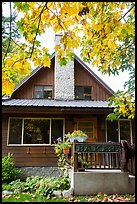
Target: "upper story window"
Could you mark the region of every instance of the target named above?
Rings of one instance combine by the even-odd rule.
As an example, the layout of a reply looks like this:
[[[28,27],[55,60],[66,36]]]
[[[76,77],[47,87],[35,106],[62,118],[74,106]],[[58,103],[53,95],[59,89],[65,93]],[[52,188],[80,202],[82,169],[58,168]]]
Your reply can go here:
[[[91,100],[92,98],[92,87],[86,86],[75,86],[75,99],[78,100]]]
[[[34,98],[48,99],[52,99],[52,86],[50,85],[38,85],[34,87]]]

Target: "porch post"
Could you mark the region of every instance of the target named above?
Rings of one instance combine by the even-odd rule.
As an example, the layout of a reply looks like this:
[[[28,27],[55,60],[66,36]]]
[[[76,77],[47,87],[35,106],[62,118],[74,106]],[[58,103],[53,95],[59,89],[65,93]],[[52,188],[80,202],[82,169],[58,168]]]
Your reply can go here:
[[[73,154],[74,160],[73,171],[76,172],[77,172],[78,166],[78,153],[75,152],[75,146],[76,140],[74,140],[73,145],[72,152],[72,156]]]

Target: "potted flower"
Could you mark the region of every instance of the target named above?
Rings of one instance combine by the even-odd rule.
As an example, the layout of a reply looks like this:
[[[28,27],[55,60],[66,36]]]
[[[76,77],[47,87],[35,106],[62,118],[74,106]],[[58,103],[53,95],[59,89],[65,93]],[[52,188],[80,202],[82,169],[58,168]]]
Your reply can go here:
[[[88,137],[86,133],[85,133],[81,130],[74,130],[71,134],[70,132],[64,136],[66,136],[66,138],[68,138],[70,142],[74,142],[74,140],[77,140],[79,142],[84,142]]]
[[[61,140],[59,140],[55,147],[55,151],[57,154],[61,154],[63,151],[64,154],[68,154],[70,150],[71,146],[71,144],[69,140],[68,139],[63,141]]]

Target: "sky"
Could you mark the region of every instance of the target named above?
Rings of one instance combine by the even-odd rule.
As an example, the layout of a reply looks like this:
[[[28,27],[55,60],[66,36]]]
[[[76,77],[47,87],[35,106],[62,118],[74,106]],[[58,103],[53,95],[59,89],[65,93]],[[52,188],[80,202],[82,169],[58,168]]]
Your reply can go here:
[[[91,65],[87,63],[85,64],[87,65],[91,68],[93,72],[99,76],[111,89],[115,92],[119,90],[124,90],[124,85],[125,81],[128,81],[129,77],[129,73],[126,71],[118,73],[120,74],[115,76],[114,75],[110,75],[110,76],[107,74],[103,75],[105,74],[103,74],[96,68],[91,67]],[[55,41],[55,34],[53,30],[51,29],[53,28],[49,28],[45,34],[44,34],[40,37],[38,37],[38,40],[40,40],[43,47],[47,47],[49,50],[51,55],[54,51]],[[75,48],[74,53],[80,58],[81,58],[80,55],[80,50],[78,49],[76,50]]]
[[[114,76],[114,75],[102,74],[97,68],[92,68],[90,64],[86,63],[98,77],[99,77],[115,92],[119,90],[124,90],[124,84],[126,80],[127,82],[129,78],[129,74],[128,71],[120,72],[119,71],[119,75]],[[49,28],[44,34],[37,38],[37,39],[41,41],[42,48],[43,47],[45,47],[49,49],[50,54],[52,54],[54,52],[55,40],[55,34],[52,28]],[[9,12],[9,5],[2,5],[3,11],[6,16]],[[74,52],[80,59],[80,50],[78,49],[76,50],[75,48]],[[24,41],[23,37],[21,40],[22,41]]]

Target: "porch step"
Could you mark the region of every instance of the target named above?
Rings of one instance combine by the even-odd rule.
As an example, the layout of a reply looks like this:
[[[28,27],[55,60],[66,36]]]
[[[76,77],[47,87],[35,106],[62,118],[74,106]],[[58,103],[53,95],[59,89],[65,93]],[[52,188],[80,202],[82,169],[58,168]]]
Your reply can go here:
[[[134,194],[135,192],[135,176],[129,175],[129,173],[127,172],[121,172],[121,170],[106,170],[102,169],[88,170],[87,169],[83,172],[71,172],[71,186],[74,190],[74,195],[91,195],[100,192],[108,194],[116,194],[114,193],[121,194],[127,194],[125,193]]]

